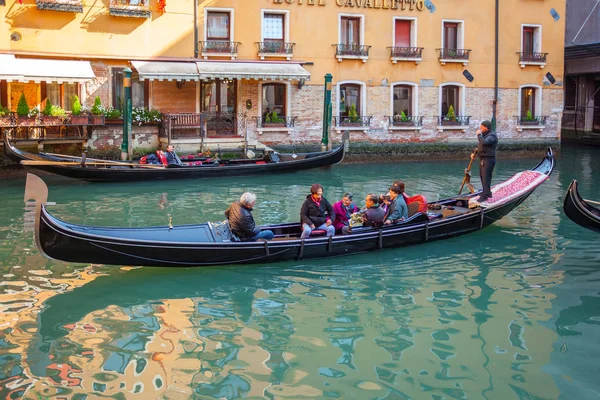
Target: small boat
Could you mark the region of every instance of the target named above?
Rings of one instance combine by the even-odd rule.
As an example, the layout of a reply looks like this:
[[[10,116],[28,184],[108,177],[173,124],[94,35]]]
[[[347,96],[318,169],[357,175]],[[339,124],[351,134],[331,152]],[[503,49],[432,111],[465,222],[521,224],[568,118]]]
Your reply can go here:
[[[574,179],[569,186],[563,204],[563,209],[568,218],[577,224],[585,228],[598,232],[600,232],[600,208],[595,207],[591,204],[600,205],[600,202],[582,199],[578,191],[578,182]]]
[[[40,178],[32,174],[28,174],[24,201],[31,207],[35,200],[35,240],[38,248],[46,257],[63,261],[121,265],[184,267],[235,264],[258,264],[347,255],[412,245],[447,238],[480,230],[500,219],[520,204],[541,184],[550,177],[555,165],[554,156],[550,147],[543,159],[534,169],[520,172],[508,180],[492,187],[493,197],[485,203],[477,203],[478,194],[451,198],[429,205],[427,213],[417,212],[405,221],[380,228],[364,227],[352,228],[352,234],[329,237],[316,236],[300,240],[301,228],[299,222],[260,226],[261,230],[271,229],[276,237],[270,241],[244,242],[235,241],[226,222],[218,223],[210,222],[192,225],[131,228],[84,226],[63,221],[50,214],[46,207],[48,188]]]
[[[102,160],[45,153],[33,153],[20,150],[10,143],[6,134],[4,144],[4,153],[11,159],[24,165],[71,178],[94,182],[125,182],[155,180],[205,178],[216,177],[292,172],[334,165],[342,161],[344,156],[346,146],[342,144],[331,151],[290,154],[284,153],[271,153],[259,159],[241,159],[221,160],[202,164],[183,158],[184,165],[156,165]],[[343,142],[349,137],[344,133]]]

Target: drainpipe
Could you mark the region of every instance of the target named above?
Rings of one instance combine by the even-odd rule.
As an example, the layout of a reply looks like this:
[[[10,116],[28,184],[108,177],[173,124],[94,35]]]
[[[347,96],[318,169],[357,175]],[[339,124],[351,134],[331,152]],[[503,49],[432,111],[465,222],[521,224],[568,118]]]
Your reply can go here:
[[[494,94],[492,114],[492,131],[496,132],[497,117],[498,89],[499,65],[499,0],[495,0],[495,75]]]
[[[194,58],[198,58],[199,54],[198,29],[197,22],[197,12],[198,7],[197,2],[199,0],[193,0],[193,8],[194,28]]]
[[[124,89],[123,110],[123,139],[121,147],[121,160],[127,160],[131,159],[131,145],[130,147],[132,132],[132,110],[131,91],[132,93],[131,82],[132,70],[129,68],[125,68],[123,82]]]
[[[324,96],[323,124],[322,141],[322,145],[325,149],[329,149],[329,133],[330,125],[332,117],[331,93],[332,87],[332,75],[328,73],[325,75]]]

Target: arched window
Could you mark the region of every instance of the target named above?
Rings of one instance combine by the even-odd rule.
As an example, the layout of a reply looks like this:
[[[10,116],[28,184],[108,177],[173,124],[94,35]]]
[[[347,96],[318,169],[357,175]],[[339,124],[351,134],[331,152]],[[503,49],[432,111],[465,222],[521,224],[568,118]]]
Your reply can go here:
[[[405,116],[413,116],[413,86],[401,84],[393,86],[393,116],[402,115],[403,112]]]
[[[533,87],[522,87],[520,95],[521,97],[521,105],[520,116],[524,118],[528,117],[532,117],[536,116],[536,106],[537,88]]]
[[[339,116],[349,116],[350,110],[354,107],[356,111],[357,116],[361,116],[361,86],[357,84],[340,84],[339,109]]]
[[[457,116],[461,115],[460,102],[460,87],[455,85],[446,85],[442,87],[441,96],[441,116],[446,116],[451,105],[453,107],[454,113]]]
[[[271,114],[275,111],[279,117],[286,115],[286,85],[282,83],[268,83],[262,85],[262,117],[265,118],[267,114]]]

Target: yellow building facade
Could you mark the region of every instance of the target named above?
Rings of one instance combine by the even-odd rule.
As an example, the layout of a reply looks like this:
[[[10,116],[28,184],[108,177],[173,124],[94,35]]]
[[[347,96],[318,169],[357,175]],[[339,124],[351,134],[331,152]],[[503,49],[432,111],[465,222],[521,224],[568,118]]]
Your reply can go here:
[[[332,74],[332,128],[334,140],[347,129],[353,140],[380,142],[441,142],[471,138],[482,120],[492,119],[495,95],[495,2],[461,2],[454,0],[198,0],[197,4],[189,0],[111,0],[87,3],[76,0],[6,0],[0,7],[0,63],[0,102],[13,111],[22,92],[30,104],[42,106],[47,98],[69,111],[72,94],[78,94],[89,108],[97,95],[105,106],[120,107],[123,88],[123,67],[133,69],[133,106],[159,109],[163,113],[206,113],[208,137],[245,137],[267,143],[287,143],[319,141],[323,130],[324,75]],[[563,88],[565,0],[504,0],[499,9],[497,127],[500,138],[552,140],[559,139]],[[88,61],[92,72],[73,65],[60,66],[63,61]],[[41,71],[40,60],[55,60]],[[39,71],[28,76],[18,72],[25,69]],[[60,76],[63,70],[73,70],[72,76]]]

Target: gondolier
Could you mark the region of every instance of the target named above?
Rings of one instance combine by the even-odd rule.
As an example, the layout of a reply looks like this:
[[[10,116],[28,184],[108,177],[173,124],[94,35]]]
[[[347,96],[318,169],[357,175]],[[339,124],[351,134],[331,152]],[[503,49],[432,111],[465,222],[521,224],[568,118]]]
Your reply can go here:
[[[482,192],[478,200],[480,202],[486,201],[492,197],[491,187],[492,173],[496,163],[496,149],[498,141],[496,133],[491,130],[492,126],[491,121],[486,120],[481,122],[480,129],[476,132],[478,141],[477,153],[480,159],[480,177],[482,185]],[[472,154],[472,159],[476,154]]]

